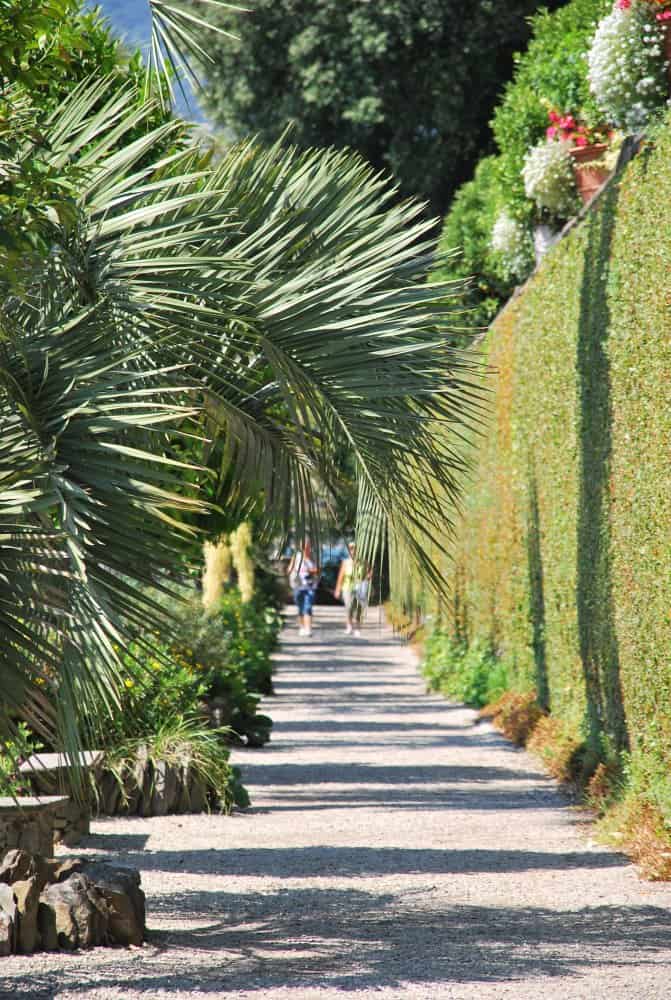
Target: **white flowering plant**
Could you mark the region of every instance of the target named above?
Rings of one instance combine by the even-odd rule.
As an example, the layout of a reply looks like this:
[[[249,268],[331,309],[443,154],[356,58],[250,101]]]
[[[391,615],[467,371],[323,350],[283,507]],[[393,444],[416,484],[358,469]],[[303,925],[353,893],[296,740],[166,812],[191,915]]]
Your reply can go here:
[[[567,218],[576,213],[578,206],[578,198],[573,169],[573,163],[570,153],[573,143],[566,141],[545,141],[527,151],[522,172],[526,196],[535,203],[538,209],[558,218]]]
[[[504,209],[497,217],[493,226],[490,244],[492,251],[499,256],[504,275],[507,280],[523,280],[530,272],[534,263],[534,247],[531,233],[526,225],[513,217]]]
[[[590,89],[607,119],[615,126],[633,132],[643,129],[654,111],[665,104],[668,90],[667,70],[669,66],[664,54],[665,22],[657,17],[653,5],[645,0],[630,0],[626,3],[617,2],[611,13],[600,21],[587,55]]]

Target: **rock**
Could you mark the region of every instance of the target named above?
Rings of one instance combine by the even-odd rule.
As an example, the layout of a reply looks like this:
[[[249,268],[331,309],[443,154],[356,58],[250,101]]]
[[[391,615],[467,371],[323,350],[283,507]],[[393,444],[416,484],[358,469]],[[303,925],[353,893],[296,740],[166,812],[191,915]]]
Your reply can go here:
[[[143,755],[139,755],[136,767],[138,787],[142,790],[137,808],[136,813],[145,818],[152,816],[152,800],[154,785],[154,766],[145,749]]]
[[[154,776],[150,801],[150,814],[157,816],[167,815],[168,811],[168,778],[169,770],[165,761],[157,761],[154,770]]]
[[[195,813],[208,812],[208,807],[207,790],[202,780],[191,772],[189,793],[190,801],[190,812]]]
[[[121,806],[122,792],[117,777],[110,771],[103,771],[98,785],[96,790],[97,794],[97,810],[99,814],[112,816],[117,815],[122,811]]]
[[[145,937],[145,896],[140,886],[140,873],[135,869],[113,866],[103,862],[87,862],[84,869],[86,876],[91,880],[106,902],[109,912],[109,935],[111,943],[123,945],[141,945]]]
[[[13,892],[11,887],[5,883],[0,883],[0,958],[9,955],[16,951],[17,931],[17,910]]]
[[[31,954],[37,947],[39,940],[37,923],[38,911],[41,888],[38,876],[34,875],[26,880],[14,882],[11,887],[16,904],[18,920],[17,939],[17,950],[24,954]]]
[[[180,766],[179,775],[177,800],[175,806],[175,811],[180,814],[188,813],[190,811],[191,803],[189,791],[191,764],[188,760]]]
[[[49,858],[45,858],[40,855],[32,855],[34,862],[40,890],[40,893],[48,883],[54,880],[53,875],[55,867],[60,867],[62,862]]]
[[[42,946],[46,950],[86,948],[107,943],[109,927],[109,912],[103,897],[89,878],[81,873],[75,873],[62,882],[48,886],[41,894],[38,915],[38,926],[42,941]]]
[[[179,803],[181,787],[178,767],[171,765],[164,761],[159,761],[155,764],[153,787],[151,799],[151,814],[157,816],[166,815],[175,811]]]
[[[71,858],[63,860],[54,859],[47,863],[50,867],[50,876],[48,881],[52,883],[59,883],[65,881],[72,875],[82,871],[84,864],[81,858]]]
[[[11,885],[16,881],[22,881],[31,877],[37,873],[37,868],[34,856],[22,849],[12,849],[6,852],[0,864],[0,883]]]
[[[40,892],[49,883],[61,882],[76,872],[81,871],[83,862],[79,859],[62,859],[45,858],[38,854],[30,854],[23,850],[17,849],[8,852],[0,865],[0,883],[5,883],[11,885],[36,877],[38,882]]]

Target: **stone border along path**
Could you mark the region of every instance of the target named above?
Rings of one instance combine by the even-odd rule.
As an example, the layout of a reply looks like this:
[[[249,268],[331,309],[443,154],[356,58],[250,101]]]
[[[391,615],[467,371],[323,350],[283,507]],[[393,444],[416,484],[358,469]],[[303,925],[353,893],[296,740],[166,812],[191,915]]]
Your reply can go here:
[[[474,712],[425,694],[410,651],[377,625],[373,611],[360,640],[343,636],[340,609],[317,608],[313,639],[300,641],[291,622],[278,658],[277,697],[267,705],[277,724],[273,741],[267,749],[235,753],[255,803],[247,814],[118,819],[94,822],[85,852],[140,867],[147,898],[150,942],[142,948],[0,959],[0,996],[67,1000],[220,997],[284,1000],[471,998],[652,1000],[671,997],[671,885],[643,883],[624,858],[588,840],[590,828],[525,752],[514,749],[485,725],[474,725]]]

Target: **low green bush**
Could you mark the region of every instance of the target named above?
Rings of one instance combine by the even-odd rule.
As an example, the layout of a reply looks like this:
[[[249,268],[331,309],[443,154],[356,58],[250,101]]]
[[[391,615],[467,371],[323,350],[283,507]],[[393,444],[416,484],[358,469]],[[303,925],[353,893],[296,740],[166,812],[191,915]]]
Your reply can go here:
[[[508,676],[505,664],[498,659],[489,645],[475,642],[471,647],[456,639],[448,632],[436,628],[427,639],[422,672],[429,690],[441,693],[446,697],[479,708],[498,699],[508,686]]]
[[[188,759],[197,774],[208,779],[212,799],[223,810],[249,802],[236,769],[229,765],[230,744],[261,746],[270,739],[272,720],[258,711],[261,694],[272,692],[271,655],[277,643],[281,620],[277,610],[264,604],[262,596],[244,604],[236,587],[226,591],[217,610],[205,612],[198,594],[189,594],[184,601],[163,602],[167,625],[161,632],[155,629],[131,645],[122,656],[123,683],[121,703],[103,732],[90,733],[92,743],[106,750],[106,768],[117,774],[121,784],[141,746],[152,761]]]
[[[25,723],[19,722],[16,728],[12,739],[0,742],[0,796],[9,796],[13,797],[27,794],[31,794],[29,783],[19,771],[20,764],[40,749],[40,745]]]
[[[170,605],[174,615],[173,624],[161,634],[155,632],[133,645],[123,659],[125,685],[122,710],[116,717],[110,731],[110,738],[119,742],[126,738],[146,738],[156,732],[166,717],[205,717],[208,703],[214,708],[217,726],[227,728],[229,741],[259,747],[269,740],[272,721],[257,711],[262,691],[271,690],[271,654],[277,640],[280,620],[274,611],[264,611],[258,606],[243,603],[236,589],[225,592],[219,609],[212,613],[205,613],[197,594],[180,604]]]
[[[432,274],[432,279],[442,281],[469,281],[454,299],[454,314],[449,318],[452,328],[462,328],[471,333],[488,325],[494,317],[505,300],[513,291],[515,279],[492,248],[492,235],[495,223],[504,206],[501,194],[500,161],[497,157],[487,157],[478,164],[473,179],[464,184],[458,191],[445,220],[440,240],[439,252],[442,256],[439,264]]]
[[[105,769],[114,776],[123,790],[133,774],[139,755],[156,767],[161,763],[181,767],[188,761],[191,772],[208,790],[209,803],[223,812],[228,813],[236,806],[244,808],[250,804],[249,795],[241,782],[240,771],[229,764],[229,752],[221,737],[226,734],[209,726],[201,720],[175,715],[163,719],[153,732],[145,737],[128,737],[120,741],[106,754]]]
[[[263,602],[262,595],[256,595],[252,602],[243,603],[236,588],[224,592],[219,609],[211,616],[224,632],[227,649],[227,661],[230,666],[239,666],[244,674],[249,690],[264,695],[273,694],[271,653],[276,649],[282,621],[278,609]]]

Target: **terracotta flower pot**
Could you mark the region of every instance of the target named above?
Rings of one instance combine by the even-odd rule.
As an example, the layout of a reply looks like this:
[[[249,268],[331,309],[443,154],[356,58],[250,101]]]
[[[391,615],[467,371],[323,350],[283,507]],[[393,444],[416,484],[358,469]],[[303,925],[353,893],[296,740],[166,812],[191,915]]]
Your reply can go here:
[[[571,149],[570,153],[574,161],[574,170],[576,186],[584,204],[586,204],[596,194],[610,175],[610,171],[602,165],[589,166],[589,164],[600,159],[608,149],[606,144],[599,143],[586,146],[576,146]]]

